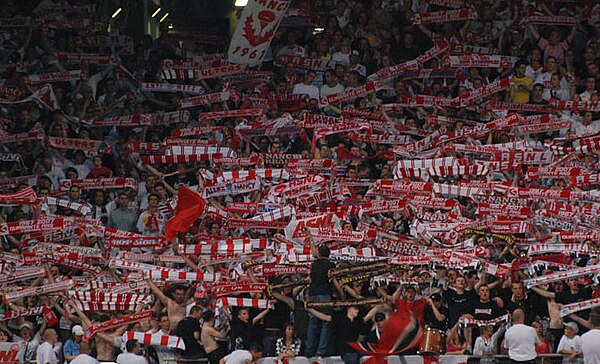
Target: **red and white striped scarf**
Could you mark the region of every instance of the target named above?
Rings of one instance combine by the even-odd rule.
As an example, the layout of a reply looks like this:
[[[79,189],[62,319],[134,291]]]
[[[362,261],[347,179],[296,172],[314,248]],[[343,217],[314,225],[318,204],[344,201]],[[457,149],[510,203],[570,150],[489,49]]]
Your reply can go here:
[[[152,346],[158,346],[174,348],[182,350],[185,350],[185,346],[184,342],[182,338],[177,336],[164,335],[160,334],[154,334],[139,332],[126,331],[123,335],[123,341],[126,341],[134,339],[145,345]]]
[[[589,309],[600,306],[600,298],[593,298],[588,300],[573,303],[561,306],[560,311],[560,316],[563,317],[567,316],[576,312]]]
[[[235,150],[229,147],[213,146],[181,146],[174,145],[168,146],[165,150],[165,155],[189,155],[187,156],[207,154],[211,155],[217,155],[217,154],[228,157],[237,157]]]
[[[58,62],[77,64],[87,63],[98,64],[115,65],[120,62],[118,56],[109,54],[82,53],[74,53],[59,52],[57,55]]]
[[[49,73],[30,75],[26,77],[26,81],[32,84],[46,83],[61,82],[66,82],[71,81],[80,80],[82,71],[80,70],[74,70],[70,71],[65,71]]]
[[[563,121],[559,121],[551,123],[543,123],[527,125],[521,125],[514,128],[514,132],[522,134],[528,134],[560,130],[565,129],[569,129],[571,126],[571,120],[565,120]]]
[[[311,271],[307,266],[289,265],[263,264],[253,267],[252,269],[255,275],[264,277],[273,276],[287,275],[294,274],[307,274]]]
[[[252,166],[257,164],[260,162],[260,158],[257,156],[251,156],[253,157],[239,158],[231,158],[227,157],[223,158],[213,158],[211,161],[214,167],[221,167],[225,166],[230,167],[235,167],[239,166],[246,167]]]
[[[207,134],[223,130],[225,128],[221,126],[208,126],[206,127],[197,127],[177,129],[173,130],[172,135],[174,137],[179,137],[196,136],[200,135]]]
[[[50,145],[55,148],[62,149],[79,149],[92,152],[98,152],[104,144],[104,142],[95,140],[85,139],[67,138],[53,137],[49,136],[47,140]]]
[[[564,272],[560,272],[539,277],[527,279],[523,281],[526,287],[528,288],[553,282],[570,278],[596,273],[600,268],[600,264],[591,266],[579,268]]]
[[[578,20],[576,18],[568,16],[551,16],[535,15],[531,15],[526,18],[523,21],[528,24],[541,24],[545,25],[547,24],[564,25],[573,26],[578,24]]]
[[[412,19],[412,23],[416,25],[420,24],[443,23],[454,21],[468,20],[475,19],[477,15],[475,12],[468,8],[462,8],[460,9],[450,10],[434,12],[424,13],[418,13],[414,15]]]
[[[38,204],[41,202],[41,198],[39,198],[35,192],[31,187],[28,187],[14,193],[6,194],[0,194],[0,205],[8,205],[15,204],[19,205]]]
[[[140,159],[143,163],[152,165],[153,164],[164,164],[185,163],[189,163],[201,161],[209,161],[215,158],[221,158],[224,156],[219,153],[215,154],[206,154],[184,155],[179,154],[175,155],[140,155]]]
[[[46,273],[44,267],[31,267],[27,268],[17,271],[19,272],[12,272],[5,274],[0,275],[0,284],[9,284],[26,280],[44,277]]]
[[[246,293],[264,293],[269,286],[268,283],[262,283],[240,282],[222,282],[216,284],[212,286],[212,293],[214,297],[219,298],[224,296],[235,295]]]
[[[251,218],[251,220],[264,221],[271,221],[280,220],[295,214],[295,207],[287,205],[289,206],[284,206],[275,210],[265,212],[260,215]]]
[[[415,70],[421,68],[423,64],[440,54],[444,53],[450,49],[449,44],[445,41],[442,40],[437,42],[434,46],[422,54],[414,60],[399,64],[382,69],[371,75],[368,78],[372,80],[386,80],[401,75],[404,71]]]
[[[42,286],[25,288],[25,289],[19,291],[7,293],[4,296],[4,301],[7,303],[13,302],[19,299],[35,295],[40,295],[52,293],[65,290],[74,286],[75,282],[72,280],[64,280],[66,281],[61,281]]]
[[[228,64],[228,65],[206,68],[197,69],[195,73],[195,77],[196,81],[205,79],[218,78],[225,76],[239,74],[245,71],[246,66],[241,64]]]
[[[15,143],[19,143],[24,141],[35,140],[41,140],[45,138],[45,131],[41,128],[39,124],[36,124],[36,126],[30,130],[31,131],[16,134],[4,133],[0,139],[0,145],[5,144]],[[0,105],[2,103],[0,99]]]
[[[74,301],[78,308],[82,311],[137,311],[147,306],[144,304],[126,303],[122,303],[116,304],[117,303],[97,302],[86,302]]]
[[[195,79],[195,70],[191,69],[163,69],[158,73],[157,78],[160,80],[168,81],[169,80],[180,80]]]
[[[288,171],[284,169],[260,168],[256,169],[243,170],[229,171],[224,171],[215,177],[214,182],[223,182],[240,179],[262,177],[260,178],[269,179],[286,180],[290,179],[290,175]]]
[[[67,179],[61,180],[60,184],[61,190],[68,190],[72,186],[78,186],[81,190],[102,189],[111,189],[116,188],[120,189],[125,188],[137,188],[137,181],[132,178],[127,178],[118,177],[114,178],[105,178],[83,179]]]
[[[30,308],[15,310],[11,310],[1,313],[0,314],[0,320],[3,321],[12,319],[20,317],[31,316],[38,316],[42,314],[43,312],[44,307],[32,307],[34,308]]]
[[[251,307],[260,309],[273,308],[273,301],[266,299],[239,298],[237,297],[222,297],[217,300],[216,305],[218,308],[225,307],[230,307],[234,306],[239,307]]]
[[[477,326],[481,327],[488,326],[493,326],[498,324],[502,322],[507,323],[509,322],[509,314],[507,314],[488,320],[481,320],[467,317],[463,317],[459,320],[460,324],[464,327],[469,326]]]
[[[206,91],[203,86],[187,85],[180,84],[158,83],[153,83],[141,82],[141,91],[158,92],[181,92],[200,95],[205,93]]]
[[[144,273],[148,278],[155,279],[159,279],[181,281],[196,281],[211,282],[215,282],[220,280],[220,273],[210,273],[179,271],[171,270],[167,271],[163,270],[149,270]]]
[[[45,200],[48,205],[54,205],[66,208],[80,213],[83,215],[90,215],[92,211],[91,207],[89,205],[72,201],[66,199],[62,199],[53,197],[46,197]]]
[[[499,55],[466,54],[468,55],[454,56],[447,56],[442,60],[441,67],[458,68],[468,68],[472,67],[491,68],[512,68],[519,58],[514,57]]]
[[[132,237],[122,236],[113,236],[107,238],[107,243],[110,248],[123,249],[139,248],[159,250],[164,247],[164,237],[130,236]]]
[[[257,177],[256,179],[252,179],[232,180],[203,188],[202,193],[203,197],[208,198],[221,196],[228,195],[234,195],[243,194],[259,190],[262,188],[262,183]]]
[[[464,105],[484,98],[495,94],[509,87],[511,83],[511,78],[507,77],[493,82],[489,84],[472,91],[470,91],[460,96],[459,99]],[[512,114],[514,119],[516,114]],[[484,125],[490,126],[489,123]]]
[[[118,304],[124,303],[131,304],[143,304],[141,303],[149,304],[153,300],[153,295],[147,295],[128,293],[108,293],[93,291],[89,291],[69,290],[69,297],[84,302],[89,302],[91,303],[96,302]]]
[[[205,105],[209,105],[215,103],[219,103],[224,101],[228,101],[231,97],[231,93],[228,91],[222,91],[224,92],[219,92],[208,94],[201,95],[183,99],[178,100],[178,109],[190,108]]]

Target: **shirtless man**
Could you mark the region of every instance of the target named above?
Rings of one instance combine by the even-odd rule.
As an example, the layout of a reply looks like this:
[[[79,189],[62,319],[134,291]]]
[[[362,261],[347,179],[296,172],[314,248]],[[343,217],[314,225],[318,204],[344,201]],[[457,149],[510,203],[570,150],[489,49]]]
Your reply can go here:
[[[126,331],[127,327],[126,325],[115,329],[108,330],[104,332],[99,332],[95,334],[94,339],[96,340],[97,360],[103,362],[114,362],[117,356],[116,349],[118,345],[116,338],[121,336]],[[69,301],[69,303],[74,309],[81,320],[84,330],[88,330],[93,323],[77,305],[73,301]],[[111,319],[108,317],[101,317],[100,323]]]
[[[210,364],[218,364],[223,355],[217,342],[214,338],[225,339],[227,336],[227,332],[223,333],[216,330],[214,326],[215,321],[215,317],[213,311],[207,311],[202,315],[203,323],[201,333],[201,341],[205,351],[207,355],[207,358]]]
[[[170,330],[174,331],[179,323],[186,315],[186,309],[187,305],[194,301],[191,298],[186,300],[186,289],[181,286],[175,286],[172,293],[173,299],[166,296],[154,283],[150,278],[148,282],[151,289],[163,305],[167,308],[167,312],[170,322]]]

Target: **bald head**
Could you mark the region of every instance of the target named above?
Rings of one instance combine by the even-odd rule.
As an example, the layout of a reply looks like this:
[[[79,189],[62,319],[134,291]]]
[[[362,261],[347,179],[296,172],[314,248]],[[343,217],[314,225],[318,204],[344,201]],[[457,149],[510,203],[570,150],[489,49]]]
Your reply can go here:
[[[512,320],[513,324],[523,324],[525,320],[525,315],[523,310],[521,309],[517,309],[513,311],[512,316]]]

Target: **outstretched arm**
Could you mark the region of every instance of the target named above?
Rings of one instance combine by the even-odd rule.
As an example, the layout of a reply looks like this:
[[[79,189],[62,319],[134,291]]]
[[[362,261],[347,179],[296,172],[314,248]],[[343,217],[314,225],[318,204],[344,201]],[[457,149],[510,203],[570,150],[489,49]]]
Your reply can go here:
[[[168,307],[169,307],[169,303],[170,299],[163,293],[161,289],[157,287],[150,277],[148,280],[149,286],[153,292],[159,299],[163,306]]]

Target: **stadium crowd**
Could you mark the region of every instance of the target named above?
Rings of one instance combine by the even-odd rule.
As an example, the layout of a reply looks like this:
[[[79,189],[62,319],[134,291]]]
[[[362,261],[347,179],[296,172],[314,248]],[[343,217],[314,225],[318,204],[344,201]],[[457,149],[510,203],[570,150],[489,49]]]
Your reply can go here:
[[[492,363],[494,354],[507,353],[514,362],[535,362],[537,354],[560,353],[566,362],[600,363],[599,265],[600,155],[600,5],[593,1],[417,0],[295,1],[275,34],[259,68],[241,71],[229,66],[215,76],[203,76],[199,69],[213,70],[227,64],[225,44],[207,44],[202,36],[179,39],[164,26],[158,39],[128,37],[117,24],[109,35],[90,2],[43,0],[33,13],[20,13],[17,0],[6,3],[0,23],[0,223],[0,283],[1,287],[0,342],[17,342],[19,363],[144,362],[143,352],[184,361],[205,358],[212,364],[246,364],[263,356],[287,358],[341,355],[345,363],[354,364],[390,337],[389,320],[410,330],[396,315],[401,310],[411,313],[425,335],[440,334],[437,350],[411,343],[403,353],[475,354]],[[169,220],[195,208],[201,210],[184,230],[165,229]]]

